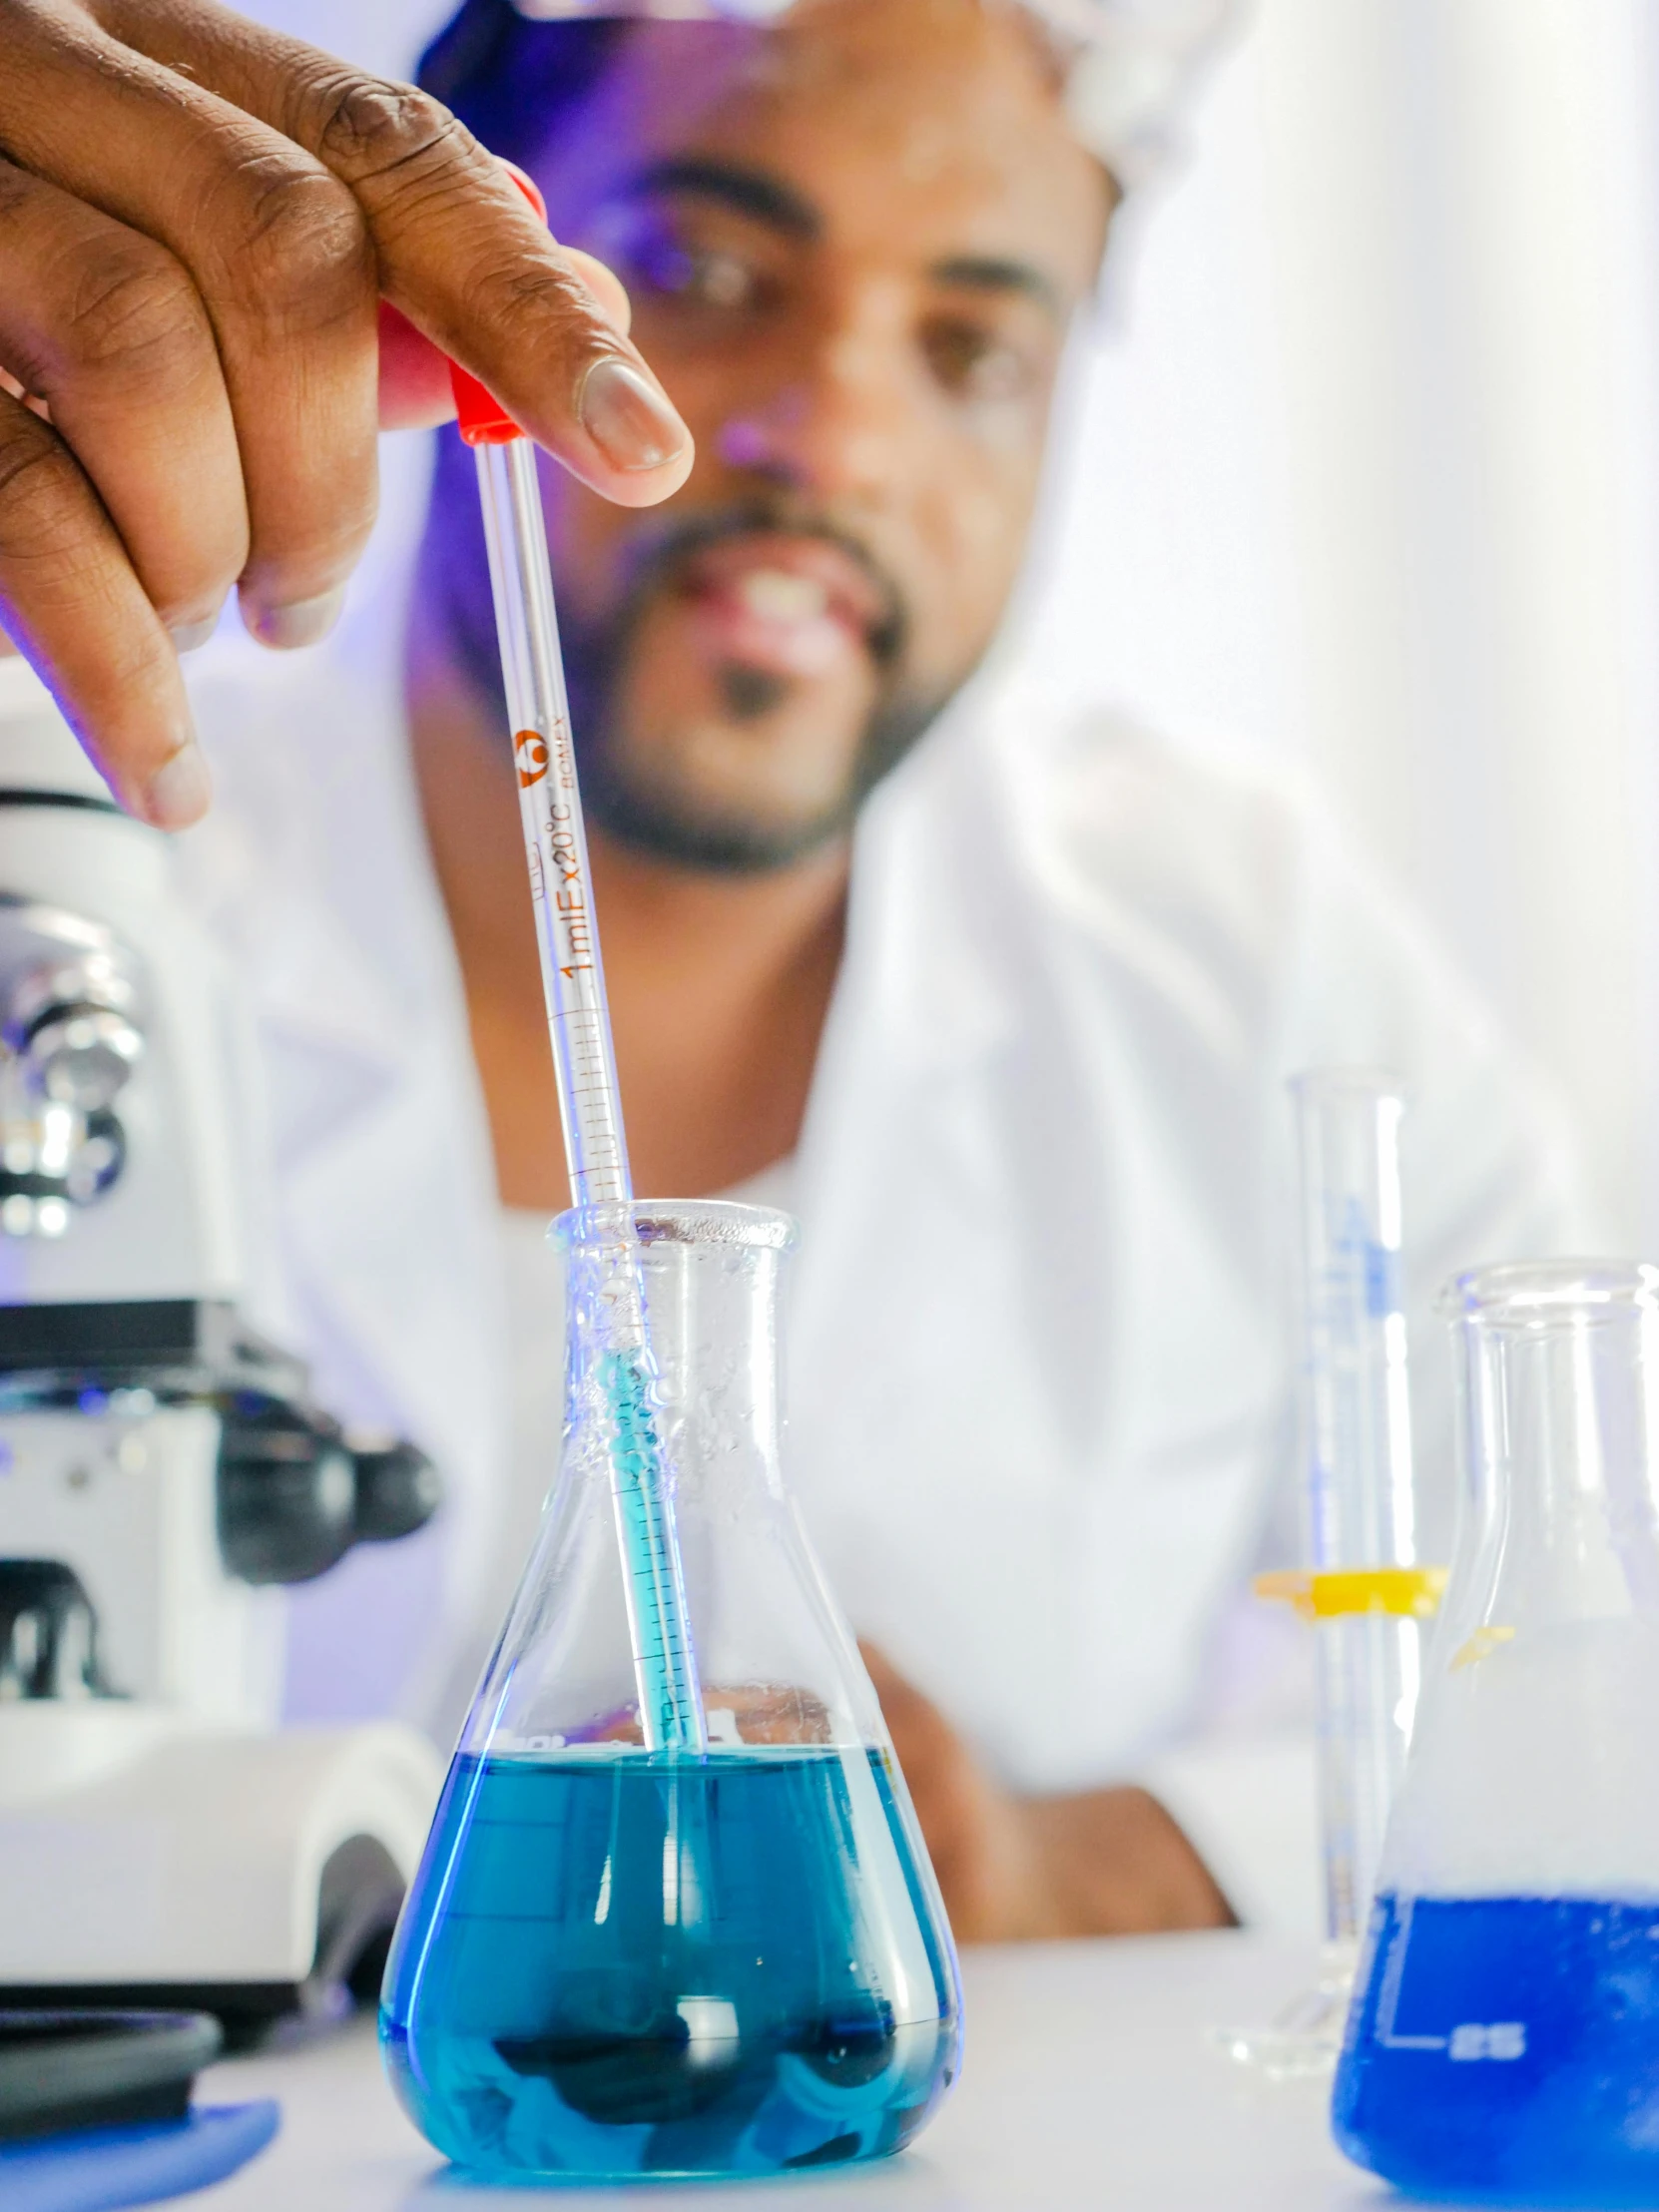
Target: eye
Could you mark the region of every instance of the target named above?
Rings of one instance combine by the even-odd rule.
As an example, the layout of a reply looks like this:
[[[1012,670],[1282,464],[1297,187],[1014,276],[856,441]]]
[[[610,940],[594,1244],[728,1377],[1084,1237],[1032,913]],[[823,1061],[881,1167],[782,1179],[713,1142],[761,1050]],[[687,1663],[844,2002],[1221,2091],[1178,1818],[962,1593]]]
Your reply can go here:
[[[752,304],[758,287],[754,272],[733,254],[695,249],[664,240],[633,258],[630,273],[642,287],[685,300],[729,310]]]
[[[715,250],[684,252],[682,259],[687,269],[686,290],[709,305],[731,310],[754,305],[760,289],[758,273],[736,254]]]
[[[636,214],[633,221],[619,225],[600,250],[633,294],[648,293],[669,301],[726,312],[741,312],[763,303],[765,281],[757,264],[740,251],[687,237],[674,223],[659,214]]]
[[[1034,386],[1038,369],[1028,350],[997,331],[967,317],[941,316],[932,318],[923,329],[921,343],[935,379],[951,395],[975,402],[993,402],[1019,398]]]

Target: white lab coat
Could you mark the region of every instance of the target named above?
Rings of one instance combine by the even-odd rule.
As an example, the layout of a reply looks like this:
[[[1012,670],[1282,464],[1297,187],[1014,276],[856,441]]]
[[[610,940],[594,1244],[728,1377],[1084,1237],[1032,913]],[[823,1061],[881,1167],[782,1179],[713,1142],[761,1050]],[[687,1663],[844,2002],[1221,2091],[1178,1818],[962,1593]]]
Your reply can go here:
[[[790,1326],[788,1470],[843,1606],[1017,1787],[1059,1792],[1135,1775],[1163,1790],[1247,1914],[1306,1920],[1314,1910],[1307,1754],[1262,1764],[1262,1636],[1240,1594],[1278,1519],[1294,1527],[1288,1075],[1318,1062],[1386,1063],[1413,1086],[1405,1195],[1414,1310],[1457,1267],[1561,1247],[1576,1235],[1570,1160],[1552,1104],[1414,928],[1345,854],[1311,807],[1270,780],[1186,755],[1107,715],[1060,716],[1019,688],[980,683],[870,803],[857,835],[848,939],[794,1173],[803,1234]],[[272,1085],[288,1313],[327,1403],[413,1433],[442,1464],[449,1500],[432,1531],[362,1554],[294,1600],[293,1664],[307,1710],[402,1709],[450,1726],[492,1623],[473,1617],[508,1443],[500,1251],[487,1131],[455,962],[408,776],[391,624],[286,662],[216,645],[195,675],[198,712],[220,784],[215,816],[180,843],[189,883],[245,977]],[[1428,1526],[1442,1539],[1449,1482],[1444,1345],[1429,1323],[1414,1342]]]

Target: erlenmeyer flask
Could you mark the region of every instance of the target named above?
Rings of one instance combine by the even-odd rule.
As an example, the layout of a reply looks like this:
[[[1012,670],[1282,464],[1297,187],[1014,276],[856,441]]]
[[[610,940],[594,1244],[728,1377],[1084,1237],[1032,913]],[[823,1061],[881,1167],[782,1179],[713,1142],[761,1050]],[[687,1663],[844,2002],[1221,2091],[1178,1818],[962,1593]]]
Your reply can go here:
[[[1459,1280],[1445,1299],[1458,1335],[1465,1471],[1462,1522],[1446,1603],[1427,1659],[1416,1731],[1384,1846],[1376,1904],[1334,2095],[1334,2127],[1344,2150],[1404,2189],[1518,2203],[1659,2204],[1659,1268],[1570,1262],[1496,1268]]]
[[[725,2176],[830,2164],[896,2150],[927,2120],[959,2066],[959,1991],[949,1929],[870,1685],[781,1481],[777,1292],[793,1229],[785,1215],[712,1201],[566,1213],[555,1227],[568,1270],[564,1458],[531,1560],[464,1731],[387,1966],[381,2021],[385,2058],[403,2104],[430,2141],[465,2168],[498,2175]],[[645,1749],[615,1521],[601,1312],[618,1236],[637,1238],[658,1375],[657,1430],[672,1474],[686,1601],[707,1726],[708,1751]]]

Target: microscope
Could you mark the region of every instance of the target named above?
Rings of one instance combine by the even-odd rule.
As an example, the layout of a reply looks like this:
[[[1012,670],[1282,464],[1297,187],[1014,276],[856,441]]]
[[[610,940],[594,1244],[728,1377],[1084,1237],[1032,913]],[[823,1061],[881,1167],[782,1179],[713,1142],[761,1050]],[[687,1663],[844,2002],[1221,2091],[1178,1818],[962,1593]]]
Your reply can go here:
[[[11,657],[0,659],[0,2004],[132,2002],[213,2010],[244,2039],[286,2015],[329,2017],[372,1992],[403,1890],[414,1873],[442,1773],[431,1746],[402,1725],[279,1726],[285,1585],[327,1571],[355,1543],[392,1541],[424,1524],[438,1500],[435,1471],[407,1442],[346,1431],[309,1398],[305,1369],[257,1324],[274,1306],[267,1163],[256,1064],[230,977],[176,889],[168,838],[119,813],[38,679]]]

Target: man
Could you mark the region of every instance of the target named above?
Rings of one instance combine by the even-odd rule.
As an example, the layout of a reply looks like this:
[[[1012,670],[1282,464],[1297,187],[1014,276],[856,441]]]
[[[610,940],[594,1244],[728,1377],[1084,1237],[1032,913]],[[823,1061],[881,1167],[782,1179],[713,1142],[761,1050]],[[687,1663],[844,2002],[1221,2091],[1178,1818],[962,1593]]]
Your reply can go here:
[[[1065,335],[1092,288],[1117,187],[1073,123],[1071,55],[1036,11],[969,0],[815,0],[764,31],[725,22],[521,25],[501,0],[472,0],[428,61],[429,82],[543,183],[556,235],[619,266],[639,342],[697,441],[684,491],[664,509],[612,508],[552,469],[544,478],[637,1187],[784,1196],[805,1226],[791,1349],[791,1473],[835,1585],[863,1636],[961,1936],[1210,1925],[1270,1895],[1281,1841],[1251,1850],[1250,1680],[1233,1607],[1270,1513],[1292,1372],[1282,1320],[1284,1076],[1313,1061],[1388,1060],[1420,1093],[1412,1230],[1423,1277],[1557,1239],[1566,1183],[1551,1122],[1455,988],[1296,807],[1109,723],[1070,724],[982,668],[1022,553]],[[237,671],[204,670],[197,697],[224,801],[189,852],[202,900],[242,963],[272,1071],[292,1298],[330,1402],[413,1429],[443,1460],[454,1504],[430,1542],[348,1566],[294,1609],[295,1684],[308,1710],[453,1705],[505,1598],[557,1423],[558,1303],[538,1229],[566,1199],[469,460],[442,447],[408,623],[405,720],[383,649],[357,640],[254,697]]]

